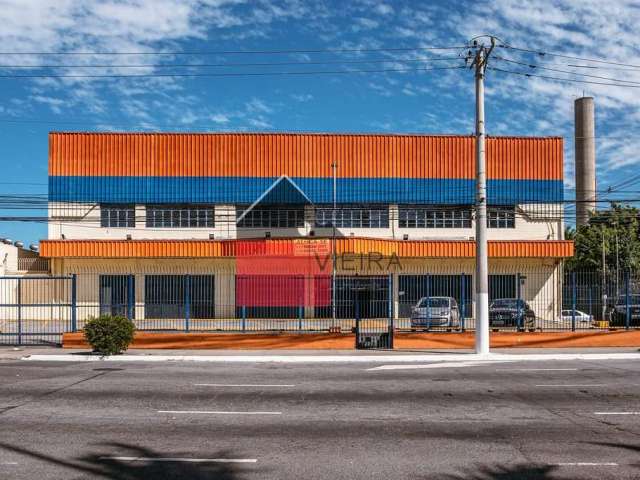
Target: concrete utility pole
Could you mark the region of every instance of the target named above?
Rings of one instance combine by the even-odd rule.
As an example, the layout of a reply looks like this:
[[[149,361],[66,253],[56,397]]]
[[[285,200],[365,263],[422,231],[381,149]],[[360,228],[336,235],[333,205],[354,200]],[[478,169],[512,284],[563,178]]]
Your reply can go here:
[[[489,334],[488,277],[487,213],[486,162],[485,139],[484,94],[484,78],[488,59],[495,46],[495,39],[491,36],[491,46],[488,48],[483,45],[478,46],[472,66],[475,66],[476,114],[476,190],[475,209],[476,231],[475,241],[476,245],[476,274],[475,283],[476,305],[476,318],[475,351],[480,354],[488,354],[490,349]]]

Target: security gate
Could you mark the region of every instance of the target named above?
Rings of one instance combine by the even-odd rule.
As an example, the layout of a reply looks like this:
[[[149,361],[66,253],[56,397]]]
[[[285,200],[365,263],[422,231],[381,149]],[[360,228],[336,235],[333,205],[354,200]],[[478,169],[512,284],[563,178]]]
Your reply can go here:
[[[391,274],[383,283],[379,281],[381,277],[372,277],[354,278],[351,290],[354,304],[355,322],[355,349],[393,349],[394,321],[392,295],[393,290]],[[371,315],[372,311],[377,311],[378,315]]]
[[[0,278],[0,344],[16,345],[39,344],[61,344],[63,332],[75,331],[75,321],[76,285],[75,276],[6,276]]]

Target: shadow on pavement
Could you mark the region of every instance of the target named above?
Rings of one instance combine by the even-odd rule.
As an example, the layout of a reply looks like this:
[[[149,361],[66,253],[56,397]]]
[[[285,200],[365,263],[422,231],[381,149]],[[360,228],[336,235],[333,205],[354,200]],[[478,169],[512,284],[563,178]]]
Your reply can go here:
[[[171,457],[191,457],[183,454],[178,455],[158,452],[147,448],[120,443],[109,443],[101,445],[101,451],[68,460],[56,457],[0,442],[0,448],[69,470],[88,478],[99,477],[108,479],[129,480],[171,479],[210,480],[240,480],[237,464],[205,462],[200,463],[184,462],[159,462],[139,460],[135,461],[105,458],[110,457],[162,458]],[[207,458],[238,458],[228,451],[218,451],[207,454]],[[59,478],[69,478],[69,474]]]
[[[558,479],[559,477],[551,475],[557,467],[551,466],[539,466],[523,464],[512,466],[483,466],[473,469],[466,469],[461,473],[457,475],[445,475],[439,478],[450,480],[544,480],[553,478]]]
[[[603,447],[607,447],[621,449],[630,451],[636,453],[640,454],[640,445],[635,445],[625,444],[610,442],[589,442],[591,445],[595,445]],[[632,464],[630,465],[636,468],[640,468],[640,462]]]

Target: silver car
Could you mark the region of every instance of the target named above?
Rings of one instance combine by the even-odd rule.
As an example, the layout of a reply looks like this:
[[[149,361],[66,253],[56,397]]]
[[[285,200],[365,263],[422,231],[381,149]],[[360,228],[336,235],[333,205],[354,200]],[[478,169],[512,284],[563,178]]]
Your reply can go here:
[[[449,329],[455,329],[460,328],[460,314],[457,302],[453,297],[422,297],[412,309],[410,321],[412,329],[422,328],[441,327]]]

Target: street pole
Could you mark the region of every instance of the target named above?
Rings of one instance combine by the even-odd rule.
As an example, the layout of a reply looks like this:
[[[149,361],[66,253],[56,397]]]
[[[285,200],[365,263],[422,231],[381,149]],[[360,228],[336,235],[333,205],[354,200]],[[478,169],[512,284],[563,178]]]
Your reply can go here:
[[[475,283],[476,303],[476,319],[475,352],[479,354],[488,354],[490,350],[489,325],[488,284],[488,256],[487,233],[487,198],[486,175],[485,129],[484,106],[484,80],[487,60],[495,45],[495,40],[492,36],[489,50],[481,44],[477,49],[473,65],[475,66],[476,116],[476,190],[475,209],[476,231],[475,241],[476,245],[476,279]]]
[[[602,293],[602,319],[605,320],[606,313],[607,309],[607,295],[605,287],[606,283],[606,263],[605,242],[605,238],[604,225],[601,229],[602,239],[601,257],[602,263],[602,287],[601,285]]]
[[[332,327],[336,327],[336,260],[337,262],[336,253],[336,218],[337,196],[337,164],[335,161],[330,165],[332,166],[333,182],[333,198],[332,221]]]

